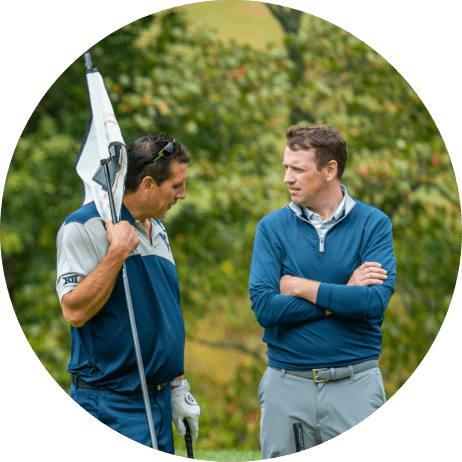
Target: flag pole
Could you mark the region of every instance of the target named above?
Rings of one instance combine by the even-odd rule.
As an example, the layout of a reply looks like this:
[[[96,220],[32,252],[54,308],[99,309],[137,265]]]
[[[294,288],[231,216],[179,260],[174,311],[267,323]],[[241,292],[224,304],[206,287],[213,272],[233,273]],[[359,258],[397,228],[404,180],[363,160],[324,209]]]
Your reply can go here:
[[[97,69],[92,69],[91,57],[88,51],[83,55],[85,63],[92,113],[84,142],[84,147],[94,122],[96,133],[96,153],[91,151],[93,155],[97,155],[100,162],[99,168],[92,164],[93,160],[88,165],[88,158],[84,163],[83,178],[76,165],[77,171],[86,185],[90,184],[90,196],[95,202],[98,212],[103,219],[107,217],[107,202],[102,203],[97,200],[101,193],[99,189],[96,195],[91,194],[91,190],[97,185],[101,186],[103,191],[107,191],[109,202],[110,215],[115,226],[119,221],[120,210],[122,199],[119,193],[124,190],[120,187],[115,198],[112,189],[112,185],[120,169],[125,170],[119,162],[122,158],[121,148],[125,148],[121,132],[109,135],[103,117],[103,111],[110,111],[109,116],[113,117],[117,126],[107,92],[101,93],[104,89],[102,78]],[[128,280],[126,266],[124,261],[122,268],[122,276],[129,319],[139,376],[151,441],[153,449],[158,449],[156,436],[144,370],[140,345]],[[85,152],[83,146],[80,155],[84,158]],[[86,186],[84,186],[84,199],[86,192]],[[104,129],[106,136],[101,136]],[[108,146],[105,141],[111,142]],[[87,172],[88,167],[92,172]]]
[[[139,340],[135,319],[125,262],[124,261],[122,271],[122,276],[128,312],[130,324],[133,340],[142,393],[146,414],[152,448],[157,450],[158,446],[152,414],[144,369]],[[119,219],[117,215],[112,189],[109,167],[109,162],[114,158],[109,148],[109,158],[100,161],[104,171],[112,219],[114,225],[118,223]],[[84,55],[85,66],[87,72],[92,72],[91,54],[87,51]]]
[[[150,402],[147,387],[140,345],[137,330],[130,291],[125,262],[124,261],[122,271],[122,276],[130,323],[134,346],[140,381],[147,419],[152,446],[154,449],[158,449],[157,441]],[[104,168],[108,191],[108,195],[110,204],[112,219],[114,225],[119,221],[115,210],[115,206],[113,198],[108,165],[108,160],[105,159],[100,161]]]

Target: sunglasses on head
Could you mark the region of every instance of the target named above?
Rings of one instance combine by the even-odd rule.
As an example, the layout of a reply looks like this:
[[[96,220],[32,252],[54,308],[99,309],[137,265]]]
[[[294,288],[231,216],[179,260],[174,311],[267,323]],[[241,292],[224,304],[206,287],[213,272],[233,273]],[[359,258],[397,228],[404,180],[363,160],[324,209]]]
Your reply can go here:
[[[163,148],[161,150],[158,154],[158,156],[151,162],[154,162],[158,160],[159,158],[164,157],[166,158],[171,156],[174,152],[174,144],[176,140],[174,138],[173,141],[170,142]]]

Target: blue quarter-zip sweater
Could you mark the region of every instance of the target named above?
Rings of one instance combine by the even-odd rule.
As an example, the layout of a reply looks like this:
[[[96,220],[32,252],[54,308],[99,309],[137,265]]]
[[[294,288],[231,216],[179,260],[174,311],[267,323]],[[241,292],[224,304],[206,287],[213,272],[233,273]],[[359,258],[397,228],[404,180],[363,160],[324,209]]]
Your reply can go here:
[[[303,215],[302,209],[293,203],[266,216],[260,221],[256,233],[250,275],[249,290],[252,307],[258,321],[264,328],[263,341],[267,343],[268,365],[290,370],[299,370],[350,365],[371,359],[378,359],[381,352],[382,333],[380,328],[384,318],[384,312],[393,293],[396,271],[391,220],[377,208],[350,198],[350,204],[344,215],[327,233],[322,244],[316,230]],[[279,294],[279,281],[283,275],[291,275],[320,282],[316,305],[301,298]],[[388,277],[383,283],[367,287],[346,285],[355,269],[365,262],[379,262],[386,271]],[[326,316],[326,309],[334,314]]]

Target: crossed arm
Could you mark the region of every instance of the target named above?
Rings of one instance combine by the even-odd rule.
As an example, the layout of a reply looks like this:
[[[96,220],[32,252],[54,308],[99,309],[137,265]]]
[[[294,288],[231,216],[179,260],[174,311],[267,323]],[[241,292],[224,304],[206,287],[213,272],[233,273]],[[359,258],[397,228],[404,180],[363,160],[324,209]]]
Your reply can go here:
[[[318,290],[321,282],[314,281],[294,276],[286,275],[280,279],[279,287],[281,295],[295,296],[306,300],[316,305],[317,300]],[[367,287],[376,284],[382,284],[387,277],[387,271],[381,267],[381,264],[376,262],[366,262],[354,271],[347,285],[354,286],[363,286]],[[331,313],[328,310],[327,314]]]
[[[252,306],[258,321],[263,327],[286,326],[312,322],[325,317],[330,312],[343,317],[357,320],[381,318],[393,292],[395,273],[395,262],[391,229],[391,223],[388,218],[377,222],[364,239],[364,247],[361,251],[362,264],[354,271],[347,283],[330,283],[305,279],[296,275],[280,275],[284,272],[285,244],[276,234],[271,227],[259,226],[256,233],[249,285],[249,289]]]

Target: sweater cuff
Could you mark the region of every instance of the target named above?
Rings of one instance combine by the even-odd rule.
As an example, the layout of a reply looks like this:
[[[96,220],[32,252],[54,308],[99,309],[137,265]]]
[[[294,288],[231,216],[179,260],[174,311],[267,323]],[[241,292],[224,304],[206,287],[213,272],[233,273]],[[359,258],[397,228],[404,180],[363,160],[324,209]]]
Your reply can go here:
[[[330,302],[331,296],[332,284],[325,283],[321,283],[318,289],[316,301],[316,305],[322,309],[331,311],[330,308]]]

